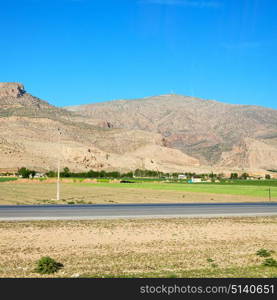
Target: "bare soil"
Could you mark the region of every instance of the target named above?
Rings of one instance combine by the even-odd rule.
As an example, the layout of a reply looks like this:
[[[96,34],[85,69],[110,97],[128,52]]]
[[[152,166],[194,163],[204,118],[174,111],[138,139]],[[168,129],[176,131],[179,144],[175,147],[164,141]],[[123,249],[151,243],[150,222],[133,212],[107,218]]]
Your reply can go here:
[[[277,242],[277,217],[253,217],[249,218],[178,219],[115,220],[73,221],[43,221],[21,222],[0,222],[0,277],[68,277],[91,276],[116,276],[120,274],[126,276],[133,274],[140,277],[150,273],[165,275],[173,272],[177,276],[186,272],[210,270],[217,270],[216,276],[222,276],[221,270],[228,268],[238,269],[253,266],[261,266],[263,259],[255,254],[258,249],[263,248],[276,251],[272,255],[276,260]],[[35,262],[43,256],[50,256],[64,264],[64,268],[53,275],[40,275],[34,272]],[[250,276],[263,277],[277,275],[277,268],[259,268],[254,272],[245,274]],[[225,272],[223,276],[230,276]]]

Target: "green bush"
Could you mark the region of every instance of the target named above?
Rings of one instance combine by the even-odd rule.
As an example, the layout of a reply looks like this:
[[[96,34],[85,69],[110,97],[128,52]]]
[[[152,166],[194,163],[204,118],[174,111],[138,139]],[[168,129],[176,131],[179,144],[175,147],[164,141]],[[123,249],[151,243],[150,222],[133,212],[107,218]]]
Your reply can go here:
[[[53,171],[50,171],[46,173],[46,174],[47,177],[51,177],[52,178],[57,176],[57,173]]]
[[[36,174],[36,171],[27,169],[28,168],[23,167],[18,170],[18,174],[22,176],[24,178],[29,178],[31,175],[32,179]]]
[[[262,264],[263,266],[276,267],[277,267],[277,261],[275,259],[271,258],[267,258],[267,260],[266,258]]]
[[[256,256],[257,255],[261,257],[267,257],[272,256],[270,255],[274,252],[271,250],[269,251],[263,248],[262,248],[256,252]]]
[[[62,264],[55,261],[55,260],[48,256],[44,257],[41,258],[41,259],[37,261],[37,267],[35,268],[35,272],[42,274],[51,274],[57,272],[59,269],[63,267],[63,265]]]

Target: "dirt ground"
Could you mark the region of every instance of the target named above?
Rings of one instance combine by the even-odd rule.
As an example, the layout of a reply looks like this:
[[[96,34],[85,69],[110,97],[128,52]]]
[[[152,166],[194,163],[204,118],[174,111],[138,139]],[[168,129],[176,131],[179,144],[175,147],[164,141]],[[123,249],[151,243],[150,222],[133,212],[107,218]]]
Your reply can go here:
[[[277,217],[250,217],[247,218],[179,219],[111,220],[77,221],[44,221],[22,222],[0,222],[0,277],[54,277],[141,276],[177,276],[204,276],[231,277],[241,276],[268,277],[277,276],[277,267],[260,267],[263,259],[254,253],[261,248],[274,250],[273,257],[277,258]],[[53,275],[40,275],[34,272],[35,262],[43,256],[51,256],[65,267]],[[246,270],[241,274],[242,267]]]
[[[0,184],[0,205],[25,204],[65,204],[67,203],[74,204],[121,203],[162,203],[169,202],[173,203],[206,202],[251,202],[268,201],[263,197],[253,197],[249,196],[206,193],[188,192],[175,190],[157,190],[138,188],[112,187],[106,187],[95,184],[91,184],[69,183],[63,182],[61,186],[61,199],[58,203],[55,199],[56,195],[56,187],[55,183],[39,183],[10,182]],[[276,201],[277,199],[273,197],[272,201]]]

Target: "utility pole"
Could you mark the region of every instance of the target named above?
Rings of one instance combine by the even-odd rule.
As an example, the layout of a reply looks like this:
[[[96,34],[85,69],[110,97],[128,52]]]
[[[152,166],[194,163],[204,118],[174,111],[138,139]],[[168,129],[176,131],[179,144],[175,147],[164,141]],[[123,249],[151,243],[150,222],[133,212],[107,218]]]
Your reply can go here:
[[[60,156],[61,152],[60,154],[61,146],[61,132],[59,127],[58,130],[58,161],[57,178],[57,195],[56,200],[59,201],[60,199]]]
[[[116,146],[118,153],[118,155],[121,155],[120,146],[119,141],[120,140],[116,139]],[[120,177],[121,175],[121,171],[122,173],[121,168],[121,163],[118,168],[119,174],[120,172]]]
[[[156,168],[158,174],[158,178],[160,181],[160,173],[157,165]]]

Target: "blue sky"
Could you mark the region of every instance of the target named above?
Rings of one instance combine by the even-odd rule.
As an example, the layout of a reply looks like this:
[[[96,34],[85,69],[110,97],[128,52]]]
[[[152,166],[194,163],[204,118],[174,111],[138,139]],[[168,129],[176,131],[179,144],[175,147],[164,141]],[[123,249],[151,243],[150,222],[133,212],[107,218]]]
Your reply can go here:
[[[175,93],[232,103],[261,105],[277,109],[276,95],[277,91],[277,1],[273,0],[44,0],[0,0],[0,81],[22,82],[30,93],[59,106],[105,101],[115,99],[137,98],[162,94]]]

